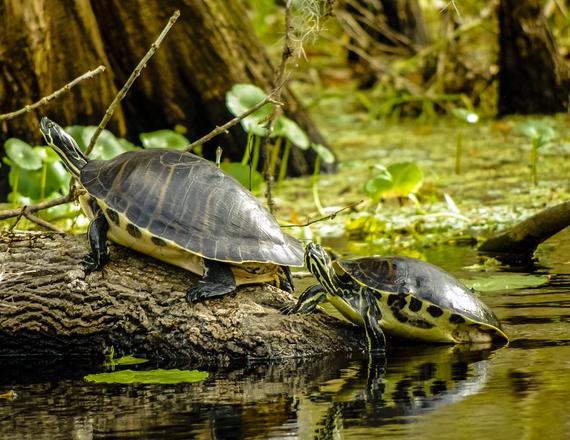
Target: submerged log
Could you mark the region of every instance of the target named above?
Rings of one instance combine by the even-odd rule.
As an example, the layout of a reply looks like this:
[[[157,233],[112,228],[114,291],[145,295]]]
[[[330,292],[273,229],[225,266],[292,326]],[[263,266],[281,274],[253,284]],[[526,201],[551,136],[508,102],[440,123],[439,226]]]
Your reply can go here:
[[[310,316],[285,316],[279,310],[294,303],[294,296],[271,286],[261,285],[242,287],[225,297],[191,305],[185,300],[185,291],[198,277],[188,272],[118,246],[111,246],[111,262],[101,271],[86,275],[79,263],[88,250],[85,236],[74,236],[69,234],[17,232],[0,234],[0,356],[78,356],[100,359],[112,346],[116,356],[131,354],[157,360],[184,359],[203,364],[250,358],[279,359],[290,357],[322,355],[326,353],[359,351],[364,348],[362,332],[355,327],[322,313],[316,313]]]
[[[517,264],[531,260],[538,245],[560,231],[570,226],[570,201],[566,201],[542,211],[499,234],[486,240],[478,249],[480,253],[487,255],[493,256],[504,262]]]

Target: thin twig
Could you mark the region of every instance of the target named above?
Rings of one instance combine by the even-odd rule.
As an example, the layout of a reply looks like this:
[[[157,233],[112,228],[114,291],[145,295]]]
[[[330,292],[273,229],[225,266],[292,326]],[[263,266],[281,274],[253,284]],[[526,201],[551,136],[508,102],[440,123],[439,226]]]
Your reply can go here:
[[[276,89],[275,89],[261,101],[253,107],[232,119],[223,125],[215,128],[211,132],[199,139],[189,144],[185,150],[189,152],[197,146],[206,142],[220,134],[228,131],[228,129],[232,127],[248,116],[267,104],[270,103],[281,106],[284,104],[274,99],[275,92],[283,86],[281,85]]]
[[[63,231],[59,228],[45,220],[30,213],[25,209],[22,212],[25,217],[31,221],[49,230],[54,231],[59,233],[63,233]]]
[[[286,0],[285,9],[285,32],[284,41],[280,65],[275,73],[274,81],[275,87],[275,98],[279,101],[281,94],[282,88],[287,82],[288,78],[285,78],[286,67],[289,59],[293,54],[291,35],[291,0]],[[266,183],[266,197],[268,209],[272,215],[275,211],[275,204],[272,195],[272,191],[273,177],[270,171],[270,160],[267,151],[267,143],[274,127],[277,112],[274,111],[265,125],[268,134],[262,138],[260,144],[260,153],[263,159],[263,167],[264,179]]]
[[[14,118],[28,112],[30,112],[41,106],[46,104],[60,95],[66,92],[83,80],[91,78],[105,70],[105,67],[102,65],[95,69],[96,70],[89,71],[76,78],[51,94],[42,98],[38,101],[32,104],[30,104],[16,111],[0,115],[0,121]]]
[[[78,194],[82,190],[78,190],[75,192],[71,192],[63,196],[50,200],[46,201],[33,205],[21,207],[13,209],[0,211],[0,220],[6,219],[23,215],[24,211],[28,213],[32,213],[49,208],[70,202],[75,200]]]
[[[176,21],[180,15],[180,11],[176,10],[171,17],[159,36],[136,67],[122,88],[117,94],[106,111],[104,116],[91,138],[85,154],[89,155],[94,147],[96,141],[102,131],[107,125],[120,101],[124,98],[130,88],[143,69],[145,68],[147,63],[157,50],[164,38]]]
[[[299,224],[279,225],[284,228],[287,227],[304,227],[319,222],[333,219],[341,212],[354,207],[363,202],[363,200],[360,200],[345,206],[329,215],[315,219],[303,224]]]

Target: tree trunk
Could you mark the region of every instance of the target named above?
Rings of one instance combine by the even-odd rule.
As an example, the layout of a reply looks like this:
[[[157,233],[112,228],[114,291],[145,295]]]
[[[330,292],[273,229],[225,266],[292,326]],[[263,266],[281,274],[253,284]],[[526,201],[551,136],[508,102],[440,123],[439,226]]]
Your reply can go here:
[[[570,226],[570,200],[546,209],[510,228],[502,233],[490,238],[479,247],[479,252],[483,254],[495,257],[502,261],[513,264],[524,263],[531,260],[538,245],[560,231]]]
[[[501,0],[499,7],[500,45],[498,109],[499,116],[516,113],[526,114],[541,113],[549,114],[568,110],[568,97],[570,90],[568,67],[558,53],[558,48],[542,11],[542,2],[538,0]]]
[[[0,355],[41,357],[60,356],[83,356],[95,359],[101,358],[105,350],[113,347],[117,356],[133,353],[154,360],[182,359],[202,364],[237,358],[256,358],[277,359],[291,357],[320,355],[341,351],[349,352],[364,349],[364,337],[359,329],[322,313],[305,316],[285,316],[279,310],[294,304],[292,296],[276,288],[264,285],[239,288],[236,292],[221,298],[191,305],[186,302],[185,292],[197,276],[118,246],[111,246],[111,261],[103,270],[86,276],[79,263],[87,250],[85,237],[48,233],[3,233],[0,239]]]
[[[422,46],[428,43],[427,35],[420,7],[417,0],[381,0],[382,7],[389,27],[398,33],[404,36],[415,45]]]
[[[41,141],[37,120],[45,114],[62,125],[77,124],[83,125],[98,124],[110,102],[162,29],[175,9],[180,9],[181,15],[142,74],[136,81],[108,127],[117,134],[138,142],[139,132],[173,127],[178,124],[188,127],[187,137],[195,140],[233,117],[225,107],[225,94],[235,83],[254,83],[269,93],[273,88],[273,65],[246,17],[247,11],[243,0],[121,1],[116,0],[80,1],[29,0],[24,3],[12,0],[0,0],[0,7],[0,114],[18,109],[47,95],[84,72],[104,63],[107,68],[106,73],[82,84],[52,103],[22,117],[4,123],[0,128],[0,143],[11,135],[33,143]],[[208,143],[204,149],[206,157],[213,159],[217,145],[224,149],[224,157],[241,161],[246,143],[246,135],[239,125]],[[283,95],[287,114],[306,130],[314,142],[328,145],[290,89],[284,88]],[[292,175],[308,174],[313,170],[315,155],[310,149],[305,152],[294,148],[289,170]],[[322,164],[325,171],[333,169],[328,164]]]

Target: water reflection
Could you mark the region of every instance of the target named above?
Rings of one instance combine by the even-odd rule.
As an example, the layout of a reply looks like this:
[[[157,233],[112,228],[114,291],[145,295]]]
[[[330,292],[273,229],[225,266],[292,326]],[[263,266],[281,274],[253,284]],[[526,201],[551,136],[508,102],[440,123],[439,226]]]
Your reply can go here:
[[[328,401],[330,405],[315,431],[315,438],[334,438],[337,434],[354,426],[375,427],[392,424],[412,423],[417,420],[417,416],[460,401],[466,397],[476,394],[483,389],[489,376],[490,367],[489,360],[491,350],[465,346],[441,346],[419,347],[415,346],[401,349],[393,352],[386,362],[376,359],[371,365],[364,361],[355,362],[341,374],[342,382],[337,385],[338,389],[332,390],[324,383],[322,391],[313,393],[309,400],[315,402]]]
[[[0,403],[0,430],[3,439],[18,438],[93,438],[101,436],[128,438],[156,438],[167,434],[167,438],[218,438],[223,439],[264,438],[330,438],[343,426],[348,429],[351,425],[371,426],[412,422],[415,416],[458,401],[479,391],[487,381],[490,350],[469,351],[459,347],[439,346],[425,347],[411,346],[397,349],[388,354],[386,362],[377,360],[371,367],[367,358],[342,357],[313,360],[292,360],[276,364],[252,363],[237,369],[223,369],[211,372],[210,378],[203,383],[170,385],[91,385],[80,379],[62,379],[60,365],[52,365],[59,377],[44,381],[51,376],[45,367],[35,382],[26,371],[27,385],[18,379],[12,365],[11,383],[4,378],[1,388],[14,388],[18,394],[18,400]]]

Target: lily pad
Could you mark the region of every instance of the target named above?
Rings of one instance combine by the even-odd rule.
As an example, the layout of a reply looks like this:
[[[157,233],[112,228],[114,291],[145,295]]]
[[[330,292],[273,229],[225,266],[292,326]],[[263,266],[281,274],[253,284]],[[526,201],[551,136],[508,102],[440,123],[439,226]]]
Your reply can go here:
[[[42,168],[42,157],[28,144],[19,139],[13,138],[9,138],[4,144],[5,151],[12,163],[25,170],[36,170]]]
[[[231,113],[235,116],[239,116],[248,110],[254,107],[260,102],[266,98],[266,94],[258,87],[251,84],[235,84],[232,88],[226,95],[226,106]],[[273,105],[268,103],[245,118],[241,120],[241,124],[245,131],[260,136],[265,136],[268,130],[262,126],[273,110]]]
[[[549,277],[545,275],[519,274],[516,274],[497,274],[481,277],[477,277],[466,280],[462,280],[465,285],[478,291],[492,291],[531,288],[537,287],[545,284],[549,282]]]
[[[191,142],[183,135],[172,130],[159,130],[153,132],[141,133],[139,137],[144,148],[167,148],[179,150],[184,150]]]
[[[115,383],[128,384],[132,383],[151,384],[167,384],[199,382],[205,380],[208,376],[207,372],[195,370],[190,370],[168,369],[170,370],[159,369],[147,371],[137,371],[127,370],[105,373],[91,374],[84,377],[85,381],[97,383]]]

